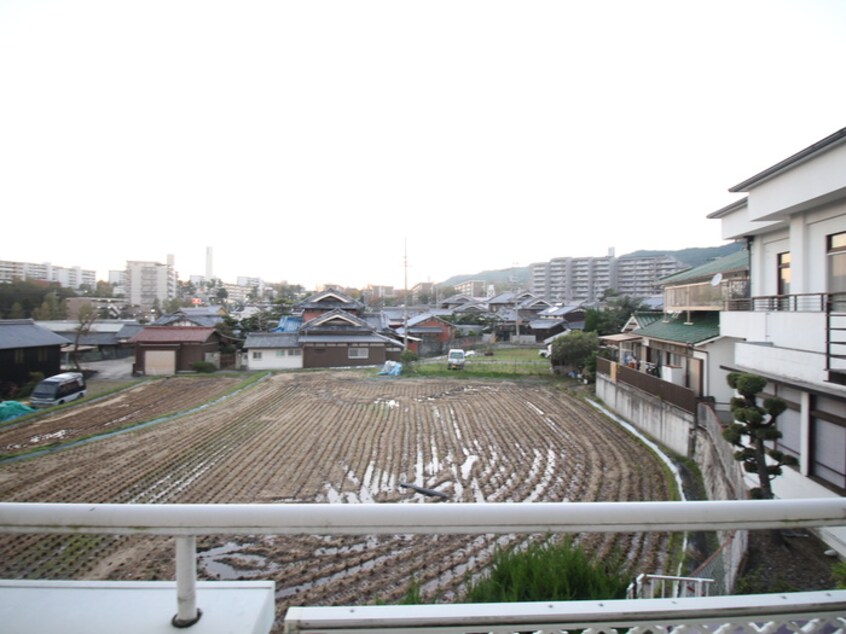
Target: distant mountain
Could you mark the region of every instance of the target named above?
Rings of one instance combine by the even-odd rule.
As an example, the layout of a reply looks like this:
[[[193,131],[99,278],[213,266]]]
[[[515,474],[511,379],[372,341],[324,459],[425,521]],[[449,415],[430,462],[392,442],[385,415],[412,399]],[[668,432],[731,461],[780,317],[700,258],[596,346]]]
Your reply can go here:
[[[683,263],[691,267],[698,266],[711,260],[731,254],[743,248],[742,243],[738,242],[716,247],[712,247],[690,248],[674,251],[640,250],[625,255],[628,257],[646,257],[660,255],[669,255],[676,258]]]
[[[438,284],[438,286],[452,286],[471,280],[482,280],[487,284],[493,284],[501,288],[508,288],[512,287],[529,288],[531,280],[531,268],[527,267],[513,267],[506,269],[484,271],[474,274],[455,275]],[[743,247],[742,243],[732,243],[716,247],[700,247],[683,249],[674,251],[648,250],[640,250],[618,257],[645,257],[661,255],[670,255],[690,267],[698,266],[708,261],[736,252]]]
[[[493,284],[497,286],[509,287],[514,286],[524,288],[529,284],[530,278],[530,267],[512,267],[507,269],[483,271],[479,273],[471,275],[455,275],[437,285],[440,286],[453,286],[471,280],[483,280],[487,284]]]

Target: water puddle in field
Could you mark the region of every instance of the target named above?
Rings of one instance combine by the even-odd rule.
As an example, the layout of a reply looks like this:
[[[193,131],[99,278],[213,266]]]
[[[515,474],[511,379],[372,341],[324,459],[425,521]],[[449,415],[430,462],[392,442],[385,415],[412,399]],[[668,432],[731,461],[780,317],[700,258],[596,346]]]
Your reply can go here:
[[[276,599],[282,599],[291,596],[303,591],[321,587],[341,580],[348,577],[368,572],[395,558],[402,553],[396,551],[378,556],[348,567],[341,571],[336,572],[299,584],[279,589],[276,593]],[[360,544],[347,547],[342,547],[335,549],[339,555],[347,553],[362,552],[370,547],[370,544]],[[332,548],[319,550],[327,550],[326,554],[331,554]]]
[[[233,580],[255,578],[264,578],[277,572],[281,568],[278,564],[261,555],[242,553],[240,550],[250,545],[233,542],[229,542],[221,546],[197,553],[198,566],[208,577],[223,580]]]

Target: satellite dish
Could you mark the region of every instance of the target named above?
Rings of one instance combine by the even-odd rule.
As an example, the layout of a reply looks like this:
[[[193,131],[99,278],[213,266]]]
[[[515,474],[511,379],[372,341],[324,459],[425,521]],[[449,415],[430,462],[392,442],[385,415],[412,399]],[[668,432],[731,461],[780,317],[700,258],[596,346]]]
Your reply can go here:
[[[712,278],[710,282],[710,285],[715,287],[720,285],[720,284],[722,280],[722,274],[718,272]]]

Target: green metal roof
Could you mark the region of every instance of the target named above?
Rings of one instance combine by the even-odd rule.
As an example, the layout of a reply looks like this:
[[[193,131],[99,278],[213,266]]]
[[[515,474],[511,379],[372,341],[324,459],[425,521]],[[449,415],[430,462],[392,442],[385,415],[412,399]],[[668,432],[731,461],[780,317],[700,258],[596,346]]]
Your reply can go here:
[[[684,344],[695,344],[719,337],[719,314],[710,310],[691,314],[690,319],[691,323],[687,323],[687,312],[676,315],[666,315],[666,319],[656,321],[642,328],[633,331],[632,333],[640,336]]]
[[[681,272],[663,278],[659,281],[664,286],[703,280],[710,280],[715,274],[737,272],[748,270],[749,266],[749,255],[747,249],[741,249],[733,253]]]

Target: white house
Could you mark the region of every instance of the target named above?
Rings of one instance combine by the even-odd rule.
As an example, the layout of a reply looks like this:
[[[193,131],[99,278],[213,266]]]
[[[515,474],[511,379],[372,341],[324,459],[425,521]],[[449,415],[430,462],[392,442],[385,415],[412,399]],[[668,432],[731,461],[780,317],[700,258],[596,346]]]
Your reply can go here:
[[[301,369],[303,365],[303,357],[296,333],[280,332],[272,333],[249,333],[243,347],[246,353],[246,365],[249,370],[270,370]]]
[[[778,448],[799,458],[800,466],[773,481],[776,495],[783,498],[833,496],[846,494],[846,127],[735,186],[730,191],[747,193],[747,197],[709,215],[721,221],[724,239],[746,240],[750,253],[750,298],[728,302],[720,320],[721,335],[737,339],[729,369],[754,373],[769,379],[767,391],[787,401],[789,409],[778,420],[783,435]],[[846,531],[841,531],[833,545],[846,555]]]

